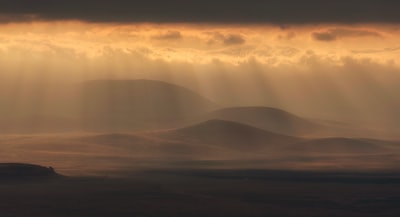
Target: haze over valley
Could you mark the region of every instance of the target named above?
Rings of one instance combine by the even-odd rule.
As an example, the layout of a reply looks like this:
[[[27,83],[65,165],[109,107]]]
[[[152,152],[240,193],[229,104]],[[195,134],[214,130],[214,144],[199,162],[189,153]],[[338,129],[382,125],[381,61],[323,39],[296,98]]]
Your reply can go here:
[[[96,80],[80,83],[74,94],[49,100],[35,115],[20,115],[14,110],[3,117],[1,143],[1,157],[7,162],[23,162],[54,166],[63,174],[78,175],[91,174],[104,175],[113,170],[141,170],[155,168],[178,168],[191,166],[195,168],[225,168],[319,170],[396,170],[400,157],[399,140],[395,135],[357,124],[299,116],[277,108],[258,106],[225,107],[187,88],[165,82],[150,80]]]

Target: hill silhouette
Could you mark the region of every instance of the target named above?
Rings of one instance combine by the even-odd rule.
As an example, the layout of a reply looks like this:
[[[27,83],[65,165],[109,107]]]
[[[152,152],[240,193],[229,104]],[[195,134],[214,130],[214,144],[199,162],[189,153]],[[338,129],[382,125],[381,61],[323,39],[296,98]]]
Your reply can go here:
[[[249,151],[256,149],[274,148],[284,144],[288,144],[300,141],[301,139],[294,137],[278,134],[270,132],[237,122],[215,119],[213,119],[194,125],[170,131],[167,134],[169,137],[186,141],[190,141],[195,143],[206,144],[228,147],[229,148],[244,150]]]
[[[82,87],[82,97],[81,104],[83,125],[90,128],[105,129],[142,129],[155,128],[166,125],[171,125],[186,117],[199,114],[217,108],[216,104],[192,91],[179,86],[159,81],[147,80],[98,80],[85,82]]]
[[[312,121],[302,118],[280,109],[268,107],[231,107],[221,109],[207,113],[203,118],[210,119],[218,119],[231,121],[238,122],[256,127],[264,130],[287,135],[293,135],[298,136],[312,133],[316,131],[319,131],[325,127]]]
[[[0,163],[0,179],[4,180],[15,179],[21,179],[40,178],[53,177],[58,175],[54,170],[53,168],[49,167],[45,167],[37,165],[30,164],[14,163]]]

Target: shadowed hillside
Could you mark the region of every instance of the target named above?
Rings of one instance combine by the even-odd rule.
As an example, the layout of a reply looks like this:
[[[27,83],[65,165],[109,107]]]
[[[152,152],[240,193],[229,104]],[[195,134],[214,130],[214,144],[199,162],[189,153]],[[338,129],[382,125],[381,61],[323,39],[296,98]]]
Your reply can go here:
[[[210,119],[219,119],[233,121],[238,122],[249,125],[269,131],[275,132],[280,134],[293,135],[300,135],[309,134],[314,132],[323,130],[324,126],[313,122],[304,118],[299,117],[283,110],[275,108],[265,107],[233,107],[231,108],[226,108],[217,110],[206,114],[203,118]]]
[[[49,167],[45,167],[31,164],[11,163],[0,163],[0,180],[18,179],[22,179],[39,178],[53,177],[58,175],[54,170],[53,168]]]
[[[257,128],[236,122],[215,119],[191,126],[171,131],[167,135],[172,138],[180,139],[197,143],[211,144],[236,149],[250,151],[256,149],[273,148],[283,144],[288,144],[301,140],[297,138],[265,131]]]
[[[383,139],[388,139],[384,136],[383,136],[377,131],[373,129],[369,129],[364,126],[353,125],[348,123],[325,120],[317,120],[301,117],[281,109],[269,107],[264,107],[254,106],[252,107],[232,107],[220,109],[200,115],[192,120],[192,122],[198,122],[211,119],[218,119],[232,121],[241,123],[275,133],[299,137],[312,137],[316,138],[327,137],[375,137]]]

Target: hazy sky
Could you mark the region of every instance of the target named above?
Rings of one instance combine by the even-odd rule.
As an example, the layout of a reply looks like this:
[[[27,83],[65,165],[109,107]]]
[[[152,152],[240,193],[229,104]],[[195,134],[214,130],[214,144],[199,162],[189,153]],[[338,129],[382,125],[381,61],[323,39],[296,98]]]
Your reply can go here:
[[[309,116],[333,118],[361,116],[383,122],[400,120],[396,115],[400,105],[399,97],[400,87],[400,15],[398,2],[377,0],[319,1],[315,0],[301,1],[282,0],[278,1],[207,1],[135,1],[119,0],[109,1],[1,0],[0,12],[0,77],[4,94],[17,94],[22,98],[30,85],[43,92],[59,86],[59,82],[77,82],[93,79],[127,79],[144,78],[165,80],[188,87],[224,105],[266,105],[277,106]]]

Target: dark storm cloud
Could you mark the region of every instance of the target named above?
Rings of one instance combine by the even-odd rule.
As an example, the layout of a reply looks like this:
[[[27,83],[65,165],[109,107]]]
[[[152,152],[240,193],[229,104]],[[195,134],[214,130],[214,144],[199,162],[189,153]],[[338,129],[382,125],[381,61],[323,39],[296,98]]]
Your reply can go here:
[[[34,15],[26,14],[14,14],[16,13],[8,14],[1,14],[0,12],[0,23],[4,23],[21,22],[28,22],[33,20],[38,19],[38,17]]]
[[[271,0],[267,1],[257,0],[238,1],[224,0],[151,0],[142,1],[128,0],[16,0],[0,0],[0,13],[13,15],[17,21],[25,20],[20,18],[29,15],[37,15],[36,19],[53,20],[77,19],[92,22],[199,22],[226,23],[265,23],[280,24],[325,23],[355,23],[366,22],[400,23],[400,15],[398,11],[400,7],[400,1],[386,0],[358,0],[336,1],[310,0]]]
[[[334,28],[336,29],[332,29],[325,31],[312,33],[312,36],[314,40],[321,41],[334,41],[338,39],[338,38],[353,37],[369,37],[367,36],[374,37],[383,37],[377,32],[376,32],[368,30],[346,29],[338,28]]]

